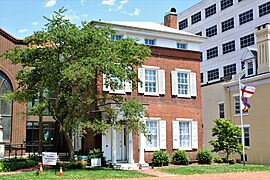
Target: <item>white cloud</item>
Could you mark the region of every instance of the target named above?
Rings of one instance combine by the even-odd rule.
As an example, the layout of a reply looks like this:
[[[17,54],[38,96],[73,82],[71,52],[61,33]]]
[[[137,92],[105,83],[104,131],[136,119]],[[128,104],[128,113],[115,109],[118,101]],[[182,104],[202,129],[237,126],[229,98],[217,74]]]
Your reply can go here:
[[[84,3],[87,1],[85,0],[80,0],[82,6],[84,6]]]
[[[106,5],[113,6],[115,5],[115,1],[117,0],[102,0],[102,4]]]
[[[71,9],[67,11],[65,15],[65,19],[69,19],[71,21],[77,20],[81,21],[81,16],[80,18],[77,12],[78,11],[74,11],[73,9]]]
[[[26,28],[22,29],[20,29],[19,28],[18,33],[24,33],[28,31],[28,29]]]
[[[128,3],[128,0],[121,0],[120,3],[120,5],[116,8],[119,10],[121,10],[122,9],[124,5]]]
[[[137,8],[136,9],[135,7],[134,12],[130,13],[127,13],[127,15],[132,16],[139,16],[139,14],[141,10]]]
[[[56,4],[56,0],[47,0],[47,4],[46,2],[45,7],[51,7],[55,5]]]
[[[33,22],[31,24],[34,26],[36,26],[40,23],[38,22]]]

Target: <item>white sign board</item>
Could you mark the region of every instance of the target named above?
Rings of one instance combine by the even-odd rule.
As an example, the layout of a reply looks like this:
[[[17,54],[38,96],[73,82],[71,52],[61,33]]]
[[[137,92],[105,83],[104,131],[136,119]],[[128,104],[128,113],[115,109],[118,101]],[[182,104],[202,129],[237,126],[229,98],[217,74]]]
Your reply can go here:
[[[57,153],[55,152],[42,152],[42,159],[43,165],[56,165],[57,157]]]

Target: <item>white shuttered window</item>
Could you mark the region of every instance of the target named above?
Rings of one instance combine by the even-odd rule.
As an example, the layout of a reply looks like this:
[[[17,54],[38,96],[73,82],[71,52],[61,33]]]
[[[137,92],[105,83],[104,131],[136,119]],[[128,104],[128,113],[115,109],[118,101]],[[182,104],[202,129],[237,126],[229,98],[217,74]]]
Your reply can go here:
[[[138,68],[138,76],[139,80],[138,85],[138,93],[146,95],[155,96],[164,95],[165,93],[165,72],[164,70],[160,70],[159,67],[150,66],[146,66],[142,68]]]
[[[132,91],[132,83],[131,81],[121,82],[118,78],[113,76],[109,76],[109,77],[104,74],[103,75],[103,91],[108,92],[114,94],[120,94],[131,93]],[[112,89],[108,83],[108,81],[113,82],[118,85],[119,85],[119,88],[114,88],[114,90],[112,90]]]
[[[198,130],[197,121],[192,121],[192,119],[184,119],[180,118],[182,119],[178,119],[175,121],[173,121],[173,149],[189,150],[194,149],[198,149]]]
[[[154,120],[150,118],[146,120],[146,139],[145,137],[146,143],[146,151],[154,151],[160,149],[166,149],[166,121],[162,120]]]
[[[171,72],[172,95],[174,95],[178,97],[184,97],[188,98],[197,96],[196,79],[196,73],[189,71],[191,70],[186,70],[176,69],[176,70]]]

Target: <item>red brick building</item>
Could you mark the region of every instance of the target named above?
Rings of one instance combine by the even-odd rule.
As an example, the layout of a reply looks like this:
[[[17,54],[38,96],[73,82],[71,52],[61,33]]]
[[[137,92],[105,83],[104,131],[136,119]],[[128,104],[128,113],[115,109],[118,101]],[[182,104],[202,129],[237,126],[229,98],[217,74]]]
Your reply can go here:
[[[13,102],[13,103],[0,99],[0,113],[3,119],[1,123],[3,127],[3,139],[5,143],[20,144],[25,141],[26,131],[25,127],[26,125],[26,117],[24,113],[26,112],[26,106]],[[20,69],[20,65],[12,65],[10,61],[5,61],[0,58],[0,95],[6,92],[17,88],[17,84],[15,79],[17,71]],[[13,36],[7,33],[7,32],[0,28],[0,54],[16,46],[25,46],[26,44],[23,40],[14,38]]]
[[[174,149],[179,149],[186,150],[192,159],[194,159],[195,152],[202,147],[201,99],[200,82],[200,61],[199,44],[204,42],[204,37],[196,36],[190,33],[177,30],[176,19],[176,14],[172,11],[165,16],[165,26],[156,23],[146,22],[113,22],[93,21],[92,23],[98,26],[110,25],[118,33],[112,38],[116,40],[129,37],[138,39],[138,43],[149,45],[152,51],[150,59],[149,57],[143,66],[138,68],[138,77],[141,81],[137,88],[133,89],[127,84],[124,88],[116,92],[105,86],[100,85],[105,93],[125,95],[136,99],[144,105],[149,115],[149,118],[144,118],[147,130],[147,138],[142,134],[132,133],[126,135],[124,127],[122,132],[117,132],[113,129],[109,129],[106,135],[99,135],[95,136],[90,131],[87,136],[82,138],[76,135],[73,138],[75,151],[86,151],[91,148],[101,148],[107,159],[113,163],[126,161],[131,163],[136,162],[143,164],[151,161],[153,151],[160,149],[165,149],[171,154]],[[28,152],[32,152],[37,149],[36,138],[38,123],[38,117],[27,117],[24,115],[19,115],[18,112],[26,112],[26,106],[13,103],[11,104],[12,110],[10,124],[10,137],[9,143],[26,143]],[[67,151],[63,137],[56,135],[58,130],[53,119],[49,115],[44,117],[44,127],[49,136],[45,151],[55,151],[59,152]],[[0,61],[1,79],[8,79],[13,90],[16,86],[15,75],[20,67],[12,65],[6,61]],[[22,41],[14,38],[1,30],[1,52],[17,45],[25,45]],[[3,117],[3,110],[0,112]],[[112,105],[111,108],[117,108]]]

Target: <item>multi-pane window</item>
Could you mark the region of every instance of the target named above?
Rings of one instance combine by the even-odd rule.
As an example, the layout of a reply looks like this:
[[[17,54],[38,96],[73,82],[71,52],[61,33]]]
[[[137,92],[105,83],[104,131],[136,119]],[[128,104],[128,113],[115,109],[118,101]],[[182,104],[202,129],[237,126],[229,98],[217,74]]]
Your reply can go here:
[[[185,19],[179,22],[179,30],[181,30],[187,27],[188,27],[188,21],[189,20]]]
[[[216,13],[216,4],[214,4],[210,6],[205,9],[205,18],[206,18]]]
[[[215,48],[208,49],[207,52],[207,59],[210,59],[218,56],[218,47],[213,47]]]
[[[203,52],[200,52],[200,62],[204,61],[203,60]]]
[[[219,111],[219,118],[225,118],[224,104],[225,103],[220,103],[219,105],[218,103]]]
[[[232,64],[230,65],[224,66],[223,69],[224,73],[224,77],[236,74],[236,64]]]
[[[179,72],[177,74],[177,80],[178,94],[181,95],[188,95],[189,91],[188,84],[189,84],[188,77],[189,79],[188,74],[189,73]]]
[[[235,41],[234,40],[229,42],[228,42],[222,45],[223,50],[223,54],[226,54],[230,52],[235,51]]]
[[[270,13],[270,1],[268,2],[263,4],[259,6],[259,16],[261,17],[265,15]]]
[[[202,36],[202,31],[199,32],[194,35]]]
[[[201,84],[202,82],[203,84],[204,80],[203,73],[200,73]]]
[[[249,61],[248,63],[247,61],[247,74],[248,76],[253,75],[254,75],[254,71],[253,64],[254,66],[253,62],[254,63],[253,61]]]
[[[239,102],[240,97],[239,96],[235,96],[234,99],[234,113],[236,114],[240,114],[240,100]]]
[[[239,14],[239,24],[241,25],[248,22],[253,20],[253,9],[251,9],[243,13]]]
[[[240,38],[240,42],[241,48],[247,47],[253,45],[254,45],[255,41],[254,36],[254,34],[251,34]]]
[[[27,107],[29,112],[34,106],[40,105],[39,104],[39,100],[40,102],[39,98],[35,98],[37,99],[33,99],[33,100],[28,102]],[[46,90],[44,90],[43,95],[43,100],[44,102],[48,102],[49,98],[49,92]],[[50,111],[49,113],[49,109],[47,106],[42,113],[42,115],[47,116],[51,115]]]
[[[249,125],[247,126],[248,125],[244,125],[243,130],[244,128],[244,139],[245,147],[250,147],[250,129]],[[240,143],[242,144],[242,138],[240,137],[238,137]]]
[[[215,35],[217,35],[217,25],[215,25],[211,27],[206,29],[206,35],[207,37],[211,37]]]
[[[236,114],[240,114],[240,96],[235,96],[234,99],[234,113]],[[245,99],[247,100],[246,97]]]
[[[214,69],[207,72],[208,77],[208,81],[215,80],[215,79],[219,79],[219,69],[217,68],[218,69]]]
[[[145,45],[155,45],[156,44],[156,40],[154,39],[145,39]]]
[[[189,46],[185,43],[177,43],[177,48],[180,49],[187,49],[188,47]]]
[[[123,35],[112,35],[111,39],[112,37],[112,40],[119,40],[123,38]]]
[[[158,148],[158,122],[156,121],[146,121],[146,148]]]
[[[223,10],[233,5],[233,0],[221,0],[220,2],[221,6],[221,10]]]
[[[200,21],[201,21],[201,12],[199,12],[197,13],[192,15],[191,18],[191,23],[194,24]]]
[[[145,69],[145,92],[148,93],[157,93],[157,70],[149,69]]]
[[[234,28],[234,18],[231,18],[221,23],[222,25],[222,32],[224,32],[230,29]]]
[[[2,121],[0,122],[3,128],[3,140],[7,142],[11,141],[10,140],[12,121],[12,102],[3,98],[0,98],[0,113],[2,117]],[[3,73],[0,70],[0,97],[4,94],[8,92],[12,91],[12,86],[11,82],[7,76]]]
[[[189,149],[191,146],[191,122],[185,121],[180,121],[179,124],[179,135],[180,145],[180,149]]]
[[[29,121],[26,124],[26,151],[31,152],[37,152],[38,148],[39,127],[39,122],[35,122]],[[54,151],[55,149],[54,145],[55,139],[55,123],[53,123],[43,122],[43,131],[42,135],[43,145],[46,150],[50,151]]]

